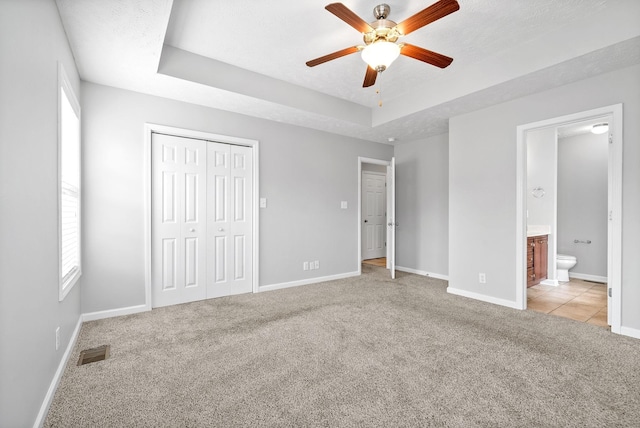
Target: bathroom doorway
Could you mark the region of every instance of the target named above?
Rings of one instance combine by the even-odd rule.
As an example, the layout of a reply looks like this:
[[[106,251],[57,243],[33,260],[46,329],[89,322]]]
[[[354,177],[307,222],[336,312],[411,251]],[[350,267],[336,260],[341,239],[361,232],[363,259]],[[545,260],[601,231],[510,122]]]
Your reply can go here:
[[[603,326],[602,315],[607,314],[607,323],[615,333],[620,333],[621,226],[622,105],[615,105],[525,125],[518,126],[517,167],[517,263],[516,300],[522,309],[528,308],[527,295],[534,296],[538,303],[532,303],[532,310],[538,308],[542,312],[558,311],[554,314],[584,321],[598,313],[599,324]],[[600,192],[606,203],[601,210],[598,229],[602,232],[593,231],[599,237],[591,239],[576,231],[586,229],[572,229],[571,222],[567,222],[566,216],[571,214],[566,207],[571,198],[567,198],[567,183],[557,186],[565,171],[558,168],[568,168],[566,159],[559,162],[558,149],[564,141],[575,140],[577,135],[588,135],[593,125],[608,123],[608,129],[605,133],[605,147],[600,149],[606,151],[606,182]],[[533,287],[527,288],[527,227],[533,217],[533,229],[546,229],[536,233],[548,235],[548,252],[547,257],[548,277]],[[597,241],[600,258],[606,257],[606,266],[593,266],[593,273],[572,275],[572,278],[561,277],[568,272],[559,265],[556,270],[556,254],[573,252],[579,264],[582,253],[583,268],[590,263],[588,255],[596,249],[593,241]],[[546,146],[546,155],[552,172],[540,179],[536,177],[528,180],[529,172],[540,172],[539,165],[531,165],[528,153],[532,159],[540,155],[529,150],[537,137],[551,139],[551,145]],[[568,144],[559,151],[566,157],[571,155],[572,145]],[[595,188],[585,182],[584,186],[595,192]],[[546,295],[550,301],[544,304],[541,299]],[[580,308],[581,301],[590,307]],[[565,282],[558,279],[571,279]]]

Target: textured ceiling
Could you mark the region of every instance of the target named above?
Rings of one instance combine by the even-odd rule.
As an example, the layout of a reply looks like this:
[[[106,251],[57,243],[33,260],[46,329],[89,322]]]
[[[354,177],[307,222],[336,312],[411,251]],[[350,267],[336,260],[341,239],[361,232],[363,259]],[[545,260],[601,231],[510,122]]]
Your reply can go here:
[[[253,0],[216,1],[208,0],[56,0],[82,79],[89,81],[373,141],[386,142],[391,137],[403,142],[447,131],[448,117],[640,62],[640,2],[636,0],[459,0],[460,10],[408,35],[402,40],[455,58],[451,66],[443,70],[401,55],[371,88],[361,88],[366,66],[357,53],[309,69],[305,61],[361,42],[361,34],[324,9],[328,0],[272,0],[264,3]],[[398,22],[431,4],[431,0],[386,1],[391,7],[390,18]],[[373,21],[374,1],[355,0],[342,2],[366,21]]]
[[[374,87],[361,88],[366,66],[358,53],[310,69],[304,65],[306,61],[346,47],[362,44],[362,36],[354,29],[324,9],[329,0],[308,0],[304,1],[274,0],[263,2],[252,0],[217,1],[203,0],[175,1],[165,41],[168,45],[326,93],[374,108],[377,103]],[[407,57],[400,57],[381,77],[385,96],[393,98],[400,94],[408,93],[423,81],[469,66],[476,62],[562,26],[568,21],[583,16],[595,16],[604,10],[606,1],[564,0],[513,0],[509,1],[461,0],[460,10],[406,36],[401,40],[453,57],[454,61],[449,68],[442,70]],[[402,0],[388,0],[391,10],[389,18],[398,22],[430,5],[434,1]],[[374,21],[373,8],[378,2],[358,0],[343,2],[367,22]]]

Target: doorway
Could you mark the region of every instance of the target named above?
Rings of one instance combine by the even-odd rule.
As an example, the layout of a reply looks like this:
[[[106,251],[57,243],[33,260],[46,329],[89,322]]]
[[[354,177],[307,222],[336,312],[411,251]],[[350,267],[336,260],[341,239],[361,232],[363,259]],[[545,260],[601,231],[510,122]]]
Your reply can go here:
[[[145,296],[147,309],[223,296],[258,291],[258,194],[257,141],[248,140],[156,125],[146,124],[145,129],[146,198],[145,211]]]
[[[539,188],[531,189],[531,184],[527,183],[527,136],[531,133],[548,130],[557,138],[557,130],[569,128],[574,125],[598,119],[606,119],[609,125],[607,185],[607,211],[603,212],[607,222],[607,235],[606,239],[607,257],[606,278],[609,284],[601,290],[591,290],[598,295],[606,294],[608,322],[613,332],[620,333],[621,295],[621,220],[622,118],[622,105],[615,105],[520,126],[517,130],[517,194],[516,285],[516,304],[522,309],[527,309],[527,263],[525,251],[527,236],[527,199],[530,193],[537,192],[537,198],[545,192]],[[553,244],[549,255],[554,267],[550,270],[553,277],[541,286],[553,291],[558,285],[555,275],[555,258],[557,246],[557,216],[555,201],[553,217],[549,222],[550,233],[553,238]],[[596,288],[592,283],[576,284],[575,293]],[[553,199],[557,197],[554,186],[552,191]],[[581,239],[575,239],[580,243]]]
[[[359,157],[358,162],[358,256],[358,273],[362,275],[362,261],[366,259],[375,260],[378,265],[384,258],[384,265],[390,272],[391,279],[395,279],[395,233],[397,225],[395,221],[395,157],[389,161]],[[381,193],[383,184],[387,185]],[[365,182],[370,178],[371,182]],[[371,207],[371,213],[367,212]],[[366,200],[370,198],[370,203]],[[374,227],[370,227],[373,223]]]
[[[594,126],[596,131],[613,120],[609,115],[567,125],[530,131],[527,136],[527,201],[528,233],[548,223],[548,267],[540,277],[532,279],[527,289],[527,309],[575,320],[602,327],[609,327],[606,289],[607,277],[608,144],[609,132],[593,133]],[[561,258],[565,268],[574,265],[570,270],[556,270],[556,258]],[[535,285],[543,276],[548,278]],[[532,189],[537,189],[534,197]]]

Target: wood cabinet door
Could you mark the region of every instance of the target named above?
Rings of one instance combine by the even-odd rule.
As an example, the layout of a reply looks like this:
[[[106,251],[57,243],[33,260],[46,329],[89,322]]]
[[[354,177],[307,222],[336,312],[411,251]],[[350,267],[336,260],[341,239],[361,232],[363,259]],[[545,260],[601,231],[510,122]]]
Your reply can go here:
[[[543,280],[547,279],[548,257],[548,244],[547,235],[542,237],[535,237],[534,256],[534,270],[536,284]]]
[[[529,237],[527,240],[527,254],[526,258],[527,266],[527,287],[530,287],[536,284],[535,279],[536,279],[534,267],[534,248],[535,244],[534,242],[534,238]]]

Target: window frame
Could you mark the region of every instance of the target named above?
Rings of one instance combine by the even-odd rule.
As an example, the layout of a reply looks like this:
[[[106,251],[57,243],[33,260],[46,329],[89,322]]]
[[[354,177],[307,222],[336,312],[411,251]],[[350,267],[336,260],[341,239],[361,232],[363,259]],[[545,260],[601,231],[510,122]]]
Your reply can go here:
[[[81,108],[75,93],[62,64],[58,62],[58,83],[57,87],[58,103],[58,181],[58,257],[58,267],[59,301],[63,301],[66,296],[78,281],[82,273],[82,232],[81,228],[82,220],[82,188],[81,143],[82,139],[81,132]],[[62,158],[63,160],[63,110],[65,97],[77,119],[77,134],[78,138],[77,145],[78,158],[77,163],[78,168],[77,172],[78,176],[77,197],[77,249],[78,265],[74,272],[72,269],[69,274],[63,276],[63,253],[62,244],[63,232],[62,228],[63,208],[62,199],[65,192],[63,189]]]

